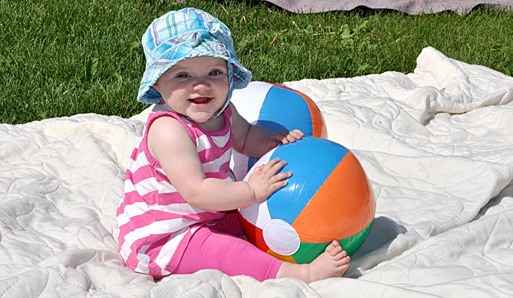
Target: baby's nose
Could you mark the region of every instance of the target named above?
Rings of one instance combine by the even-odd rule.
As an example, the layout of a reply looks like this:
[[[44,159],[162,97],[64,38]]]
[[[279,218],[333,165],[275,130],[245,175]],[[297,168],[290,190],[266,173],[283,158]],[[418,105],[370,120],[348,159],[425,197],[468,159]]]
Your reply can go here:
[[[197,77],[194,83],[194,87],[197,88],[203,88],[210,87],[211,85],[211,83],[208,77]]]

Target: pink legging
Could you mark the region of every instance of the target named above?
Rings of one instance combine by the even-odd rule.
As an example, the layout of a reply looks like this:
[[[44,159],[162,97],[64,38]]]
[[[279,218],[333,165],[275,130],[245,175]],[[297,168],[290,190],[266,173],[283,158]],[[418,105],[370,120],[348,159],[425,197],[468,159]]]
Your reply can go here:
[[[195,232],[190,241],[179,264],[173,273],[176,274],[188,274],[196,272],[202,269],[216,269],[230,276],[243,275],[250,276],[260,281],[271,278],[275,278],[282,261],[262,251],[247,241],[241,238],[243,232],[237,214],[233,212],[229,212],[225,217],[214,225],[206,226],[201,227]]]

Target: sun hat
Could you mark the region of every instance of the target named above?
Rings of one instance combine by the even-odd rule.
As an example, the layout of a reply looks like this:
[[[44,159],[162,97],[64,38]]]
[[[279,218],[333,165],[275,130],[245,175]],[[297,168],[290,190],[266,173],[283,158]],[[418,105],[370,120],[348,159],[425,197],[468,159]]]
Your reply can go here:
[[[227,26],[216,18],[204,11],[194,8],[185,8],[177,11],[171,11],[154,20],[143,34],[142,43],[146,59],[146,68],[138,92],[137,100],[144,103],[155,104],[162,100],[161,95],[153,87],[158,78],[167,70],[180,61],[189,58],[200,56],[209,56],[223,59],[227,61],[230,86],[228,98],[222,110],[228,105],[233,89],[243,89],[251,80],[252,74],[238,60],[234,50],[231,32]]]

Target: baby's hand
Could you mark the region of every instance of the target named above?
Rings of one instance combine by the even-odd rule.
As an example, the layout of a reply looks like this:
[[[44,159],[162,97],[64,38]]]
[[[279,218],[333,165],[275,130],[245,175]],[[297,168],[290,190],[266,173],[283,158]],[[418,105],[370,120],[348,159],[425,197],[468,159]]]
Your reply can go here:
[[[284,131],[278,132],[274,135],[277,141],[282,143],[283,144],[287,144],[291,142],[295,142],[296,140],[300,140],[305,135],[302,131],[298,129],[295,129],[291,131]]]
[[[261,202],[265,200],[276,191],[281,188],[288,184],[287,183],[286,179],[293,175],[289,172],[285,172],[277,173],[286,165],[286,161],[281,161],[277,158],[274,158],[266,164],[258,166],[250,176],[247,182],[248,182],[254,193],[256,202]]]

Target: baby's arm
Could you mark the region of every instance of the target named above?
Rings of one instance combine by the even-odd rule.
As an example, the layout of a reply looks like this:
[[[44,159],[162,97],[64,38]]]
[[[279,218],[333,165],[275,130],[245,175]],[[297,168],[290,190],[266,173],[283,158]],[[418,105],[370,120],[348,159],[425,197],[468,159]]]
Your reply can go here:
[[[193,206],[212,211],[230,210],[245,207],[267,199],[272,193],[287,184],[285,180],[292,175],[288,172],[278,173],[286,163],[282,161],[274,160],[259,168],[248,183],[243,181],[231,182],[213,178],[206,178],[194,144],[186,131],[178,121],[171,117],[161,117],[154,121],[148,132],[148,145],[154,158],[159,161],[167,177],[172,181],[173,185],[186,201]]]
[[[259,125],[252,125],[237,112],[236,108],[232,105],[233,114],[232,118],[234,137],[234,149],[246,155],[259,158],[270,150],[281,144],[287,144],[290,142],[294,142],[304,136],[303,132],[297,129],[290,131],[281,131],[273,133],[264,127]]]

